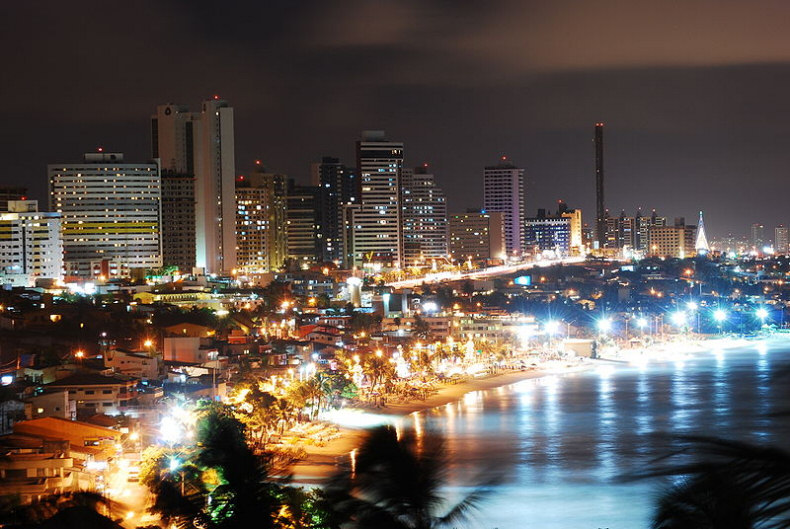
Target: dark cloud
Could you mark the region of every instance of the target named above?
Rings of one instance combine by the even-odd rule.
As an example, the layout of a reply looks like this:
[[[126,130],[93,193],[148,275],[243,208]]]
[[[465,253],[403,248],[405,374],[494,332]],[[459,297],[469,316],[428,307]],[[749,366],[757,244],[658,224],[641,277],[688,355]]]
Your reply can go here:
[[[272,167],[304,179],[310,162],[327,153],[352,161],[353,141],[362,129],[385,128],[391,137],[406,140],[409,163],[431,162],[456,209],[477,205],[481,168],[505,153],[528,169],[530,209],[550,206],[558,197],[592,212],[592,123],[606,120],[608,204],[612,210],[656,207],[669,216],[694,216],[700,207],[708,212],[711,232],[746,231],[749,222],[788,223],[790,214],[784,204],[790,160],[787,131],[790,35],[785,29],[790,6],[780,1],[689,0],[684,2],[555,0],[551,2],[508,0],[341,0],[210,2],[202,0],[163,0],[142,2],[6,2],[0,5],[0,33],[4,50],[0,150],[4,162],[3,182],[27,183],[43,198],[45,190],[45,163],[74,158],[100,144],[143,158],[149,152],[148,118],[156,104],[172,101],[194,104],[213,94],[221,94],[236,107],[238,168],[243,172],[249,160],[260,157]]]

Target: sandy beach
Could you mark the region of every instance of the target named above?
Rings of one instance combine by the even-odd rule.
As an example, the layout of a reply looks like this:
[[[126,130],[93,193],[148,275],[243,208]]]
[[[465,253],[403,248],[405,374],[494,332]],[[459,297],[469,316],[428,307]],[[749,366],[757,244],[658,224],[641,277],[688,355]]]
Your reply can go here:
[[[340,429],[340,435],[323,446],[306,446],[307,458],[292,467],[294,482],[298,484],[313,485],[319,484],[335,470],[338,458],[347,455],[358,446],[367,428],[387,422],[396,422],[398,418],[417,412],[441,406],[462,399],[464,395],[470,392],[489,390],[527,380],[552,375],[563,375],[593,369],[603,364],[616,365],[629,365],[629,361],[618,355],[613,358],[596,360],[586,360],[576,364],[543,366],[526,370],[508,371],[484,377],[469,379],[459,383],[443,385],[432,395],[425,400],[414,400],[404,403],[389,404],[385,407],[357,410],[372,420],[369,424],[352,427],[347,424],[336,424]],[[645,360],[649,357],[656,361],[665,361],[678,355],[691,355],[710,350],[742,347],[754,341],[746,339],[735,339],[727,337],[709,337],[691,342],[655,344],[650,350],[631,359],[640,358]],[[788,338],[785,334],[780,336],[762,336],[762,340],[783,340]]]
[[[454,384],[447,384],[440,387],[438,391],[424,400],[415,400],[405,403],[391,404],[381,408],[360,410],[383,418],[381,422],[386,422],[387,417],[393,420],[417,412],[458,401],[467,393],[492,389],[531,379],[558,374],[567,374],[587,370],[600,364],[596,361],[587,362],[565,367],[548,367],[524,370],[507,371],[484,377],[470,379]],[[363,426],[357,427],[339,426],[341,432],[339,437],[330,441],[323,446],[306,446],[307,458],[292,467],[294,483],[308,485],[319,484],[335,470],[337,459],[348,454],[358,446],[367,428]]]

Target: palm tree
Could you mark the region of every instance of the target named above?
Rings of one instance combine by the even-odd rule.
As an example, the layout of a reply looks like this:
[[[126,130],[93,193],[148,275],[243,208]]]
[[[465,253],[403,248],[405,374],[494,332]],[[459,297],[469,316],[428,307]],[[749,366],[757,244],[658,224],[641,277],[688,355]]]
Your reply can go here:
[[[668,476],[683,479],[663,494],[659,501],[653,521],[653,529],[777,529],[790,527],[790,453],[780,448],[707,437],[686,437],[698,450],[698,459],[690,463],[660,468],[642,475],[646,477]]]
[[[212,405],[198,424],[197,447],[179,467],[187,472],[168,471],[168,462],[163,458],[160,464],[161,469],[149,484],[155,499],[152,511],[160,514],[166,522],[174,522],[181,527],[223,528],[246,527],[272,528],[275,511],[280,508],[277,496],[281,486],[269,476],[269,458],[257,456],[248,446],[244,426],[228,409],[219,405]]]
[[[411,433],[400,438],[392,426],[382,426],[371,431],[360,448],[354,469],[348,466],[331,480],[327,488],[327,496],[340,516],[350,521],[353,527],[360,529],[374,528],[387,529],[431,529],[448,526],[465,519],[486,492],[485,488],[480,488],[457,504],[448,508],[441,492],[447,470],[444,447],[441,439],[437,437],[424,437],[418,440]]]

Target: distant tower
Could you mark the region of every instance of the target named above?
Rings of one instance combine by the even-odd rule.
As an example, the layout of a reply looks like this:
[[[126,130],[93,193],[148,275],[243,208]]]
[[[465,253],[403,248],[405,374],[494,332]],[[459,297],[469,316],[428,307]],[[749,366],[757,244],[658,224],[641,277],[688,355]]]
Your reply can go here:
[[[696,252],[699,254],[708,252],[710,248],[707,240],[704,225],[703,217],[703,213],[704,212],[700,211],[699,218],[695,248]]]
[[[596,174],[596,238],[599,248],[603,248],[606,241],[606,217],[604,201],[604,172],[603,149],[603,129],[604,125],[601,121],[595,124],[595,160],[596,166],[595,170]]]

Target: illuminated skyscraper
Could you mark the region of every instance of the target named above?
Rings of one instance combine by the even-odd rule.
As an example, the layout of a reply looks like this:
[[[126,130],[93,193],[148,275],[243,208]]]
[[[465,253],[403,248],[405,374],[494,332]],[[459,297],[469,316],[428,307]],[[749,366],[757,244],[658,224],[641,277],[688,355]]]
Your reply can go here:
[[[356,172],[342,164],[338,158],[328,157],[323,157],[321,162],[312,164],[311,169],[311,175],[312,185],[320,187],[318,214],[319,212],[320,261],[333,261],[344,267],[350,266],[348,259],[350,251],[345,247],[347,223],[350,218],[347,207],[359,205],[360,199],[360,192],[359,179]]]
[[[240,273],[251,275],[278,271],[283,265],[287,256],[287,200],[286,177],[281,174],[266,172],[262,167],[258,167],[248,175],[239,177],[236,182],[236,226],[238,245],[238,267]]]
[[[751,227],[751,242],[754,250],[760,252],[765,245],[765,228],[763,224],[759,223],[754,223]]]
[[[52,164],[48,166],[51,211],[60,213],[62,220],[61,229],[67,275],[83,279],[93,279],[97,276],[128,275],[132,269],[149,269],[162,267],[160,232],[161,183],[159,165],[153,162],[133,163],[123,161],[123,153],[85,153],[83,162]]]
[[[483,203],[485,211],[503,213],[506,250],[509,256],[520,256],[524,249],[524,223],[526,218],[525,203],[524,170],[510,163],[504,157],[501,164],[485,167],[484,174],[484,190]]]
[[[447,237],[447,207],[445,195],[435,182],[434,175],[428,172],[427,165],[412,169],[404,169],[402,174],[403,232],[404,262],[408,265],[423,259],[445,258],[448,254]]]
[[[8,200],[3,211],[0,212],[0,284],[7,285],[29,287],[35,286],[36,280],[43,279],[57,280],[63,277],[63,251],[60,230],[60,217],[59,213],[39,212],[37,201],[23,200]]]
[[[775,228],[775,240],[774,249],[776,253],[781,254],[787,254],[789,249],[789,242],[790,240],[787,226],[780,225]]]
[[[233,110],[227,102],[216,97],[202,103],[200,112],[191,113],[185,106],[169,104],[157,107],[157,112],[152,118],[152,154],[162,161],[162,168],[174,174],[194,176],[195,226],[195,264],[209,273],[229,273],[236,265],[235,214],[235,174],[234,119]]]
[[[362,140],[357,142],[357,155],[360,183],[360,205],[353,213],[353,243],[354,265],[379,264],[386,267],[402,265],[403,253],[402,226],[402,173],[404,154],[404,146],[402,142],[395,142],[387,140],[383,131],[364,131]]]

